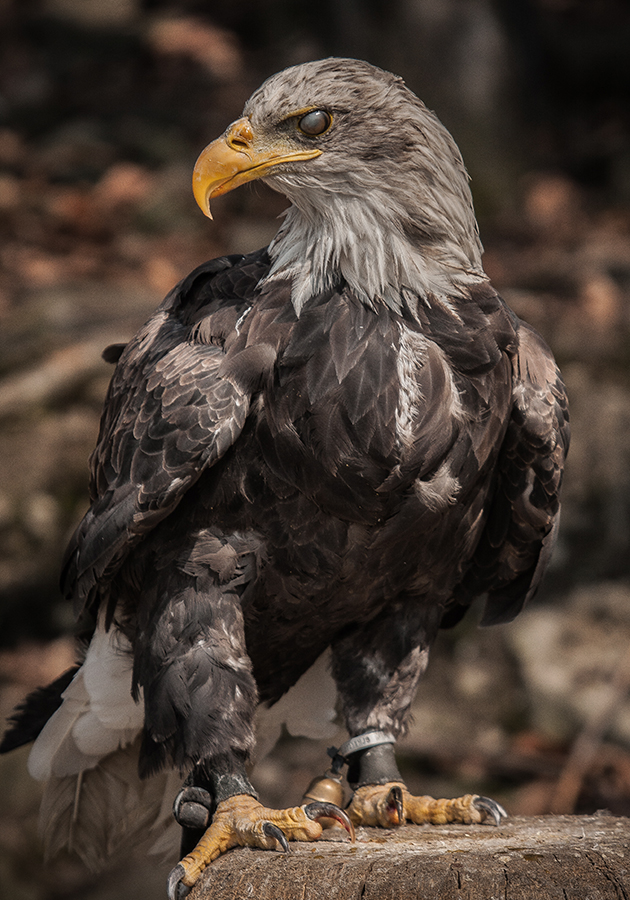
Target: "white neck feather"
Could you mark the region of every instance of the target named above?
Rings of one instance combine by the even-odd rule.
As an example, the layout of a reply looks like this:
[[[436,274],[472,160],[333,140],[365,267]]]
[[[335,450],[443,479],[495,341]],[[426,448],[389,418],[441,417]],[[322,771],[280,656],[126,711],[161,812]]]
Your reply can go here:
[[[413,309],[418,298],[456,296],[464,294],[467,287],[485,278],[481,265],[481,250],[475,230],[469,241],[463,242],[459,233],[436,242],[415,240],[403,230],[403,217],[390,204],[386,196],[370,197],[371,203],[357,197],[327,194],[325,203],[309,202],[308,192],[302,188],[285,214],[285,220],[269,247],[272,267],[264,282],[289,279],[292,283],[292,301],[298,317],[307,300],[344,280],[359,299],[371,308],[382,302],[398,313],[405,303]]]

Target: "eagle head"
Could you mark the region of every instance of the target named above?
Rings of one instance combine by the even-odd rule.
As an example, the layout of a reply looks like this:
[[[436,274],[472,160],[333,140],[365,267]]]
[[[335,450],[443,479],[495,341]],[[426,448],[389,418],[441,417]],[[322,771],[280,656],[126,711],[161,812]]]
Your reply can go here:
[[[398,312],[430,297],[465,293],[468,286],[484,278],[481,262],[481,248],[467,176],[461,155],[450,134],[399,77],[359,60],[332,58],[291,67],[267,80],[245,104],[243,115],[201,153],[194,170],[193,189],[198,205],[209,216],[209,200],[257,178],[288,197],[292,204],[270,249],[273,265],[267,279],[287,278],[292,281],[292,298],[297,314],[309,297],[345,280],[363,303],[373,306],[381,302]]]

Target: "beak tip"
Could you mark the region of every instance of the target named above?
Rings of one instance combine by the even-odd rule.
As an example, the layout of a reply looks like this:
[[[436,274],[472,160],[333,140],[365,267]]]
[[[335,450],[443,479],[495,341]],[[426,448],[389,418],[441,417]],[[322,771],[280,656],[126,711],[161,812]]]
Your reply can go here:
[[[201,191],[197,189],[197,185],[193,181],[193,195],[196,203],[204,215],[210,219],[214,219],[213,218],[210,208],[210,199],[209,192]]]

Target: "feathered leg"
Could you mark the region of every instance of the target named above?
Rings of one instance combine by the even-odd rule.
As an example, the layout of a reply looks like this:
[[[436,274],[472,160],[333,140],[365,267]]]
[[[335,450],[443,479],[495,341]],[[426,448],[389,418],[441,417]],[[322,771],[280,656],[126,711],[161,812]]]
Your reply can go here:
[[[183,858],[169,875],[168,890],[172,900],[186,895],[205,867],[234,845],[288,849],[287,840],[315,840],[323,831],[318,819],[324,816],[336,818],[352,833],[353,828],[346,814],[331,805],[316,803],[284,810],[270,810],[261,805],[244,769],[254,742],[253,724],[258,696],[245,643],[243,619],[237,586],[242,568],[237,560],[229,567],[230,538],[200,533],[194,550],[178,554],[178,562],[162,568],[160,560],[143,585],[143,604],[134,643],[135,659],[134,677],[137,688],[142,688],[145,706],[145,722],[140,767],[145,776],[167,761],[191,772],[175,801],[174,812],[183,829]]]
[[[472,794],[450,800],[436,800],[427,796],[415,797],[408,792],[396,765],[393,743],[404,731],[405,723],[419,680],[427,665],[429,649],[439,625],[439,609],[424,607],[416,601],[410,600],[387,612],[387,630],[379,617],[333,646],[333,672],[342,701],[347,726],[351,736],[364,735],[367,746],[356,748],[360,740],[348,742],[348,749],[341,752],[349,766],[348,781],[354,792],[347,812],[355,825],[391,827],[409,820],[417,824],[478,823],[489,819],[498,825],[506,812],[495,801]]]

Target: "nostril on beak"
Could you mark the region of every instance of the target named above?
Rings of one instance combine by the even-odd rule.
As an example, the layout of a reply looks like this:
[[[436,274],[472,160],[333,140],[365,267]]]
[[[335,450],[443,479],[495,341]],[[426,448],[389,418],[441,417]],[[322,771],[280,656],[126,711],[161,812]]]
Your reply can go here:
[[[241,119],[231,125],[226,134],[227,144],[235,150],[243,152],[250,149],[253,139],[253,132],[250,124],[247,119]]]

